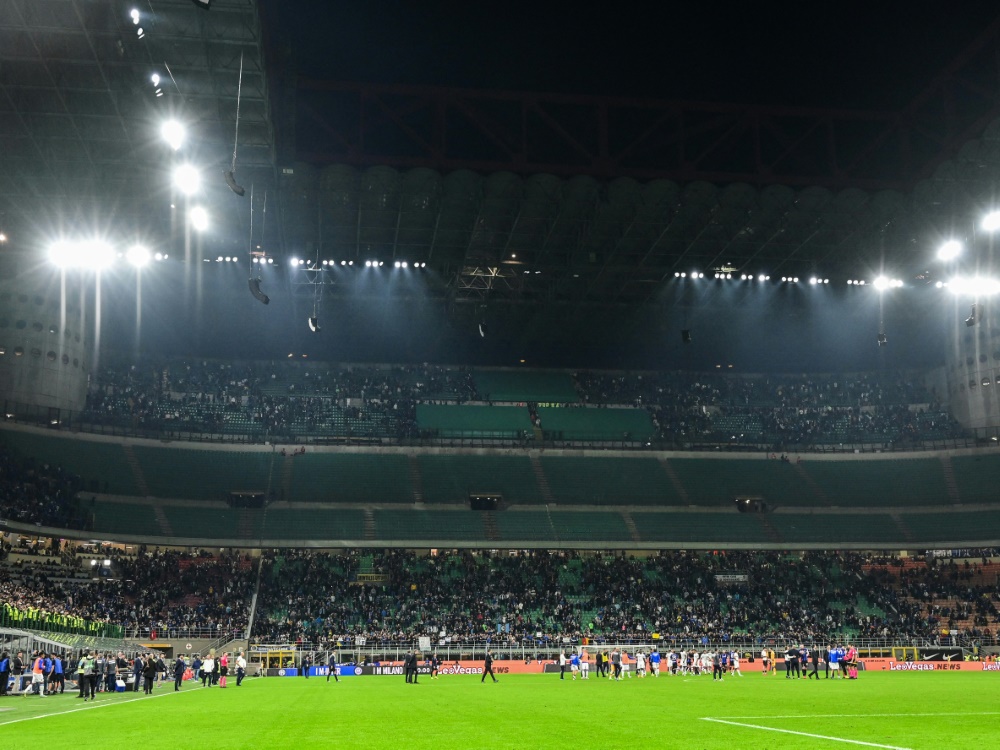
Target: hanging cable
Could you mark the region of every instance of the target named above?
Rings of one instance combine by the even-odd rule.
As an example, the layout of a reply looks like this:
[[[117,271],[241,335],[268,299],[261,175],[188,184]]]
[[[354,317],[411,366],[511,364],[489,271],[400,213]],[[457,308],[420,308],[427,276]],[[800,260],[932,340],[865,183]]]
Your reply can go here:
[[[232,191],[241,197],[245,195],[245,189],[236,182],[235,176],[238,147],[238,137],[240,113],[241,94],[243,65],[243,53],[241,52],[237,99],[236,117],[234,143],[234,147],[231,164],[231,169],[223,172],[227,184]]]

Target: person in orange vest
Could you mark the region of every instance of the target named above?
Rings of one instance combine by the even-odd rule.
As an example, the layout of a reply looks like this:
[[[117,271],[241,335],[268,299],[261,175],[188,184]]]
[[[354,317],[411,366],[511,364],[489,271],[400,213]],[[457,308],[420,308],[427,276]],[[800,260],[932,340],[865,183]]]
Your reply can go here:
[[[24,695],[25,698],[31,695],[37,684],[38,690],[38,694],[43,697],[48,697],[45,688],[45,652],[38,652],[32,663],[31,672],[31,683]]]

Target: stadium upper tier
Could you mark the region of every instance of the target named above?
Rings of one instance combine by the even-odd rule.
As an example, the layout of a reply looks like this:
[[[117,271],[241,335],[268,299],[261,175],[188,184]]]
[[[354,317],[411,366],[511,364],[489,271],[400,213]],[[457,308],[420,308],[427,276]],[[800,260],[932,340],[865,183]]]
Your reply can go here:
[[[593,546],[647,547],[712,546],[897,548],[993,544],[1000,535],[1000,501],[994,488],[1000,471],[1000,454],[982,449],[960,453],[834,455],[805,460],[738,454],[650,454],[618,451],[509,451],[456,449],[311,447],[301,452],[266,446],[167,445],[141,440],[124,441],[15,427],[0,430],[6,478],[0,516],[10,522],[78,529],[88,534],[135,541],[196,540],[241,545],[364,544],[370,546],[446,545],[482,547]],[[267,501],[264,508],[231,507],[230,493],[255,493]],[[473,495],[496,495],[500,504],[495,512],[472,512],[468,506]],[[738,512],[737,498],[765,505],[768,513]]]
[[[609,444],[636,448],[723,445],[800,451],[942,447],[961,447],[956,441],[972,441],[917,375],[905,373],[838,375],[737,376],[720,373],[627,373],[465,369],[426,366],[371,367],[299,362],[230,362],[171,359],[133,363],[110,359],[91,386],[85,411],[76,414],[7,404],[8,420],[51,424],[54,419],[66,429],[113,434],[233,442],[363,442],[385,444],[470,444],[515,446]]]

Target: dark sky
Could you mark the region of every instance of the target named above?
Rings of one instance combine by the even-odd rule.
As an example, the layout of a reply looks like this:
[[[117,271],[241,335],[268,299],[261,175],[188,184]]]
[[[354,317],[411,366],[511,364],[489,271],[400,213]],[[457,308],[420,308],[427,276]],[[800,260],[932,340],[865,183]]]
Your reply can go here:
[[[980,0],[952,3],[924,0],[902,2],[638,3],[603,4],[438,2],[426,3],[386,0],[346,3],[261,0],[269,42],[291,50],[299,74],[339,81],[395,82],[484,88],[820,106],[897,107],[918,93],[1000,13],[1000,5]]]

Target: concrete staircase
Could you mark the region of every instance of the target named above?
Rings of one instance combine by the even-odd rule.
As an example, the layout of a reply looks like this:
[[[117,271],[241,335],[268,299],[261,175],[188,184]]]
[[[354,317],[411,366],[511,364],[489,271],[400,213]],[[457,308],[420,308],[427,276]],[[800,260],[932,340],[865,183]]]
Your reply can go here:
[[[677,494],[684,504],[690,504],[690,497],[680,481],[673,467],[667,458],[660,458],[659,462],[664,471],[667,475]]]
[[[824,491],[806,471],[802,464],[796,462],[791,465],[809,488],[816,501],[821,505],[830,505],[829,500]]]
[[[422,475],[420,469],[419,463],[415,455],[408,456],[408,462],[413,498],[415,503],[419,504],[423,504],[422,483]]]
[[[494,512],[490,511],[483,511],[482,513],[484,530],[486,537],[489,541],[500,541],[500,533],[496,521]]]
[[[546,505],[552,504],[554,500],[549,483],[539,459],[536,455],[530,458],[532,468],[540,489],[542,497]]]
[[[621,514],[633,542],[641,542],[641,539],[639,531],[630,512],[622,512]]]
[[[363,538],[367,541],[373,541],[376,537],[376,531],[374,518],[372,510],[367,507],[364,511],[364,517]]]
[[[123,446],[123,450],[134,481],[142,497],[151,497],[151,493],[132,446],[128,444]]]
[[[940,460],[947,490],[948,496],[952,504],[960,504],[961,500],[952,462],[950,456],[941,456]]]
[[[159,505],[155,505],[153,509],[158,528],[161,534],[168,537],[173,537],[173,532],[172,527],[164,511]]]

